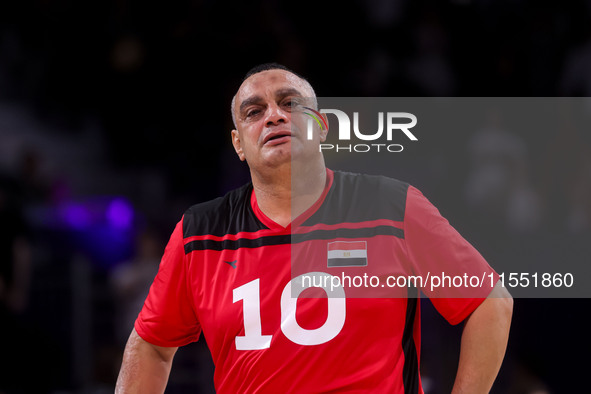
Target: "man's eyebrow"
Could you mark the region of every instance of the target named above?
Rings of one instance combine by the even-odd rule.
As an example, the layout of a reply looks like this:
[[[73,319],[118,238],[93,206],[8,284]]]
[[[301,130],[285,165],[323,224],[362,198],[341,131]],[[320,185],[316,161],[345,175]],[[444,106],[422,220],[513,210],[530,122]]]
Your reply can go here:
[[[253,104],[257,104],[258,102],[262,101],[262,98],[259,96],[252,96],[246,99],[240,104],[239,111],[241,113],[243,112],[245,108]]]
[[[302,93],[298,90],[294,88],[283,88],[285,89],[280,89],[275,92],[275,96],[280,99],[289,96],[294,96],[303,97]],[[239,111],[241,114],[245,108],[251,105],[256,104],[263,100],[261,96],[252,96],[246,99],[240,104]]]
[[[276,96],[280,98],[283,98],[287,96],[296,96],[303,97],[302,93],[298,90],[294,88],[284,88],[286,89],[281,89],[276,92]]]

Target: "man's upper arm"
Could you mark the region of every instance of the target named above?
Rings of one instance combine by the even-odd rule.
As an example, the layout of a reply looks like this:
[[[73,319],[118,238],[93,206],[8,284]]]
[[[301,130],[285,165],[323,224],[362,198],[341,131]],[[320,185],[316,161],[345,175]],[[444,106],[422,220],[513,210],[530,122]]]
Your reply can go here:
[[[492,303],[497,304],[499,310],[510,315],[512,314],[513,304],[513,299],[511,295],[507,289],[503,286],[501,281],[497,281],[496,285],[486,299],[479,307],[486,303]]]
[[[174,354],[176,353],[177,347],[162,347],[151,344],[139,336],[137,332],[133,329],[126,346],[120,371],[115,390],[116,394],[131,393],[163,393],[167,384]]]
[[[126,353],[130,348],[130,351],[136,351],[139,355],[152,357],[157,358],[164,362],[171,362],[175,354],[179,347],[164,347],[155,345],[143,339],[137,332],[134,327],[128,341],[126,348]]]

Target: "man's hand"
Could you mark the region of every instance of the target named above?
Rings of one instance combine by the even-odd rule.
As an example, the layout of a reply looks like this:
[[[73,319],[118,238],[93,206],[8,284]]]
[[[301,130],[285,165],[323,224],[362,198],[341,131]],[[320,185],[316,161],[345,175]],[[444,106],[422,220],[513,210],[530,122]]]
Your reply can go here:
[[[474,394],[489,392],[501,366],[507,344],[513,308],[513,300],[508,291],[498,283],[489,296],[466,320],[461,340],[461,349],[458,370],[452,393],[457,394],[469,393]]]
[[[178,347],[160,347],[149,343],[142,339],[133,328],[126,346],[120,371],[116,386],[115,393],[163,393],[167,383],[174,355]]]

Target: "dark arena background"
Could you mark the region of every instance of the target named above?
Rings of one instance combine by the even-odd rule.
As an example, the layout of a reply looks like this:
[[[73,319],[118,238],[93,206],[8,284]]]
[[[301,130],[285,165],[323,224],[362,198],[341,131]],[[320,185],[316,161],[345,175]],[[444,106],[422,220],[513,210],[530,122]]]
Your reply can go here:
[[[125,343],[150,284],[169,235],[187,206],[219,196],[249,180],[247,167],[238,160],[230,144],[230,101],[246,71],[257,64],[276,60],[308,78],[319,96],[448,97],[522,97],[591,96],[591,1],[459,0],[359,0],[347,2],[212,1],[4,1],[0,6],[0,334],[0,393],[112,393]],[[485,142],[474,136],[447,136],[431,156],[407,159],[416,165],[396,169],[397,178],[418,186],[451,222],[492,263],[515,254],[531,271],[540,257],[539,244],[547,246],[559,272],[560,263],[589,252],[591,229],[591,129],[563,128],[552,134],[537,135],[535,130],[502,133]],[[508,351],[493,392],[516,394],[570,393],[588,390],[591,348],[589,334],[591,299],[516,299]],[[422,299],[422,373],[426,394],[449,393],[457,364],[461,326],[450,326]],[[203,340],[178,350],[167,393],[213,393],[211,358]],[[493,162],[499,193],[471,205],[468,190],[491,184],[468,182],[482,154]],[[528,177],[514,176],[527,167]]]

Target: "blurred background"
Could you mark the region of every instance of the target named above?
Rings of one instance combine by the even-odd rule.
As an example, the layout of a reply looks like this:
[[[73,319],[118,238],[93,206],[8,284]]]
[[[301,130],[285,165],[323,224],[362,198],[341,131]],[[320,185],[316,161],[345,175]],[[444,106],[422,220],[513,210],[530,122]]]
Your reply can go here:
[[[276,60],[308,78],[319,96],[591,96],[591,0],[561,2],[513,0],[359,0],[347,2],[285,3],[270,0],[245,2],[202,0],[160,2],[120,1],[26,0],[0,3],[0,342],[0,393],[112,393],[126,339],[140,309],[171,231],[188,206],[219,196],[249,180],[246,166],[237,159],[230,145],[230,101],[246,71],[257,64]],[[535,268],[539,244],[550,245],[556,263],[588,251],[591,238],[591,130],[565,126],[552,135],[537,135],[534,129],[519,133],[497,127],[476,130],[467,138],[447,138],[447,152],[437,149],[426,163],[424,157],[408,158],[410,166],[396,170],[397,177],[418,186],[491,263],[510,253]],[[532,394],[581,392],[589,386],[591,299],[516,299],[509,349],[494,392]],[[427,394],[449,393],[453,381],[461,328],[448,326],[423,299],[423,380]],[[167,393],[212,393],[212,362],[203,340],[178,351]]]

